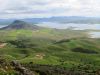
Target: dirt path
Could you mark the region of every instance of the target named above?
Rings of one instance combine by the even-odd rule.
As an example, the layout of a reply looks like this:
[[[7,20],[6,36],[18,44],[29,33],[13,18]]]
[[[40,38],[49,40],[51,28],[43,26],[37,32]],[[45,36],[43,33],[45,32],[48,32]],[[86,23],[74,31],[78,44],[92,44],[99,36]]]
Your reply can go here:
[[[8,43],[0,43],[0,48],[4,48],[7,44]]]

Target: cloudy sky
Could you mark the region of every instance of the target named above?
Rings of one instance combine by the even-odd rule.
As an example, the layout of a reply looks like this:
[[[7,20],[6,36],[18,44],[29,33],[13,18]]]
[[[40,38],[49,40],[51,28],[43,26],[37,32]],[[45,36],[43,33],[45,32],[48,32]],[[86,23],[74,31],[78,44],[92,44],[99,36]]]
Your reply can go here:
[[[59,16],[95,16],[100,17],[100,0],[0,0],[0,18],[27,18],[40,17],[44,17]]]

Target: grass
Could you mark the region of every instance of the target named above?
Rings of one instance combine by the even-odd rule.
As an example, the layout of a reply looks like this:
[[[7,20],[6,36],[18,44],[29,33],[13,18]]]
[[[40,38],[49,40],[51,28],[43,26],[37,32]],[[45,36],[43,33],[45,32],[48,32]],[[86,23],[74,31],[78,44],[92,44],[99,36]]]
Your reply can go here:
[[[85,31],[81,31],[67,30],[62,30],[58,31],[58,30],[47,29],[44,29],[36,31],[26,30],[18,30],[4,31],[0,31],[0,41],[8,43],[4,48],[0,48],[0,54],[2,58],[9,59],[10,61],[13,60],[17,60],[22,63],[26,63],[33,62],[33,64],[51,65],[59,65],[68,68],[70,68],[76,65],[77,67],[80,64],[90,64],[95,67],[99,67],[100,65],[100,39],[95,39],[85,38],[88,36]],[[44,54],[44,57],[43,55],[41,60],[40,57],[37,57],[37,54]],[[85,53],[81,51],[81,49],[79,50],[79,48],[83,48],[82,50],[83,50],[87,51]],[[91,50],[93,52],[97,52],[95,53],[91,53]],[[78,50],[76,51],[72,51],[76,49]],[[90,53],[88,53],[89,51]]]

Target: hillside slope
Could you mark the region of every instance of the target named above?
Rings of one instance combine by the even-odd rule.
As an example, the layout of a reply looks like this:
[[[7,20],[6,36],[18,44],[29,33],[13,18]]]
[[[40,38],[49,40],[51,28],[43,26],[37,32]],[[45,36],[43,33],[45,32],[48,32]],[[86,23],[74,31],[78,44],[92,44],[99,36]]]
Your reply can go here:
[[[4,30],[7,29],[5,30],[9,30],[20,29],[24,29],[35,30],[40,29],[40,27],[35,25],[33,25],[29,23],[23,21],[17,20],[14,21],[14,22],[7,26],[0,29]]]
[[[27,22],[19,21],[15,21],[15,22],[1,30],[0,31],[0,45],[4,47],[0,47],[0,58],[12,62],[10,61],[16,60],[20,63],[22,64],[29,69],[34,70],[39,73],[42,73],[37,75],[66,75],[70,74],[75,75],[96,75],[96,72],[98,72],[100,68],[100,39],[96,39],[88,38],[88,34],[86,33],[89,31],[81,30],[75,30],[67,29],[63,30],[47,28],[42,28],[38,29],[38,26],[34,27],[34,24],[32,27],[31,25],[26,23]],[[6,65],[4,68],[1,66],[5,66],[3,65],[1,63],[0,70],[1,75],[2,69],[3,68],[3,72],[6,71]],[[11,72],[12,74],[13,72],[13,68]],[[7,72],[9,71],[7,68]],[[69,74],[66,74],[67,73]]]

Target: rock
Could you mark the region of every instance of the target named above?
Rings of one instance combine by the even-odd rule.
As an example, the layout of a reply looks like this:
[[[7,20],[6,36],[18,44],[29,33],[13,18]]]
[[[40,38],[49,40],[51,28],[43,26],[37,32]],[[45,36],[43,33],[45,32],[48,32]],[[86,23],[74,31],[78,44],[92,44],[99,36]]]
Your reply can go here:
[[[35,75],[33,72],[28,69],[27,69],[21,65],[21,64],[16,61],[13,61],[11,62],[14,67],[15,70],[21,73],[21,75]]]

